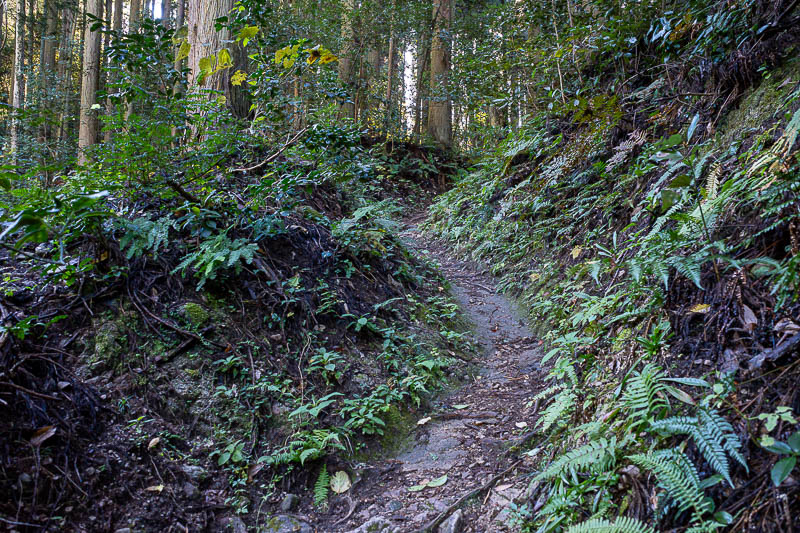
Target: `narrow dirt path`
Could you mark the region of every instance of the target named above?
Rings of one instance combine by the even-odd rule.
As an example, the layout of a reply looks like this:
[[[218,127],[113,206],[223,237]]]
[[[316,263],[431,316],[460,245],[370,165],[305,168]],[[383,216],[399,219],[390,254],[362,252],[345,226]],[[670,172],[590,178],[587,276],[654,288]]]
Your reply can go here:
[[[529,469],[513,454],[508,452],[509,443],[522,438],[532,430],[534,423],[534,407],[527,404],[542,387],[543,374],[539,364],[541,357],[538,341],[520,318],[509,300],[496,292],[493,278],[470,264],[455,260],[445,247],[424,237],[413,226],[402,235],[418,253],[437,262],[446,278],[451,282],[454,295],[466,316],[474,325],[474,340],[482,346],[485,358],[477,362],[480,371],[461,388],[439,399],[429,421],[417,427],[408,448],[393,459],[369,465],[351,496],[354,509],[349,519],[336,526],[335,531],[382,532],[407,532],[421,530],[445,514],[449,517],[440,528],[433,527],[433,531],[493,532],[506,530],[510,503],[524,494],[530,480]],[[456,510],[451,506],[478,487],[478,492]],[[408,488],[429,483],[442,485],[413,490]]]

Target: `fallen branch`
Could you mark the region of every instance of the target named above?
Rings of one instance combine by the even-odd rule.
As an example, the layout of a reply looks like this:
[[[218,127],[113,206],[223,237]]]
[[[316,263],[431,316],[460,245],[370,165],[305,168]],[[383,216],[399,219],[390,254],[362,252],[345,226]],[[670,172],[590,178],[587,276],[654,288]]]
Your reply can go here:
[[[800,333],[797,333],[786,341],[778,345],[772,349],[766,350],[748,360],[748,366],[751,370],[760,368],[765,361],[773,361],[779,358],[791,349],[800,344]]]
[[[494,476],[485,484],[470,491],[465,494],[441,513],[433,520],[421,529],[415,531],[414,533],[431,533],[455,511],[462,506],[465,502],[489,489],[503,477],[522,463],[521,459],[505,470]]]
[[[231,172],[241,172],[241,173],[253,171],[273,161],[283,153],[286,149],[297,141],[309,128],[307,127],[299,131],[296,135],[286,142],[282,148],[275,153],[268,157],[263,161],[253,166],[234,169]]]

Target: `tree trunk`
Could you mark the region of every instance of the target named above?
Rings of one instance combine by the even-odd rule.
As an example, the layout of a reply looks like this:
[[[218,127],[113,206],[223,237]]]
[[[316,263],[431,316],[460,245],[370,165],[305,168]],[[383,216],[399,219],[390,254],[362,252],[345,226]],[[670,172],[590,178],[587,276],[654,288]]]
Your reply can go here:
[[[142,7],[141,0],[130,0],[130,7],[128,25],[128,33],[134,33],[138,29]]]
[[[161,0],[161,24],[165,27],[169,27],[170,20],[171,16],[171,4],[170,0]]]
[[[417,49],[417,71],[414,110],[414,122],[413,133],[418,137],[422,135],[422,125],[427,121],[428,103],[425,94],[426,83],[430,54],[430,48],[429,41],[430,33],[426,30],[421,35]]]
[[[113,0],[113,11],[112,28],[118,35],[122,29],[122,16],[123,7],[122,0]],[[116,76],[112,76],[109,68],[110,64],[106,64],[107,72],[106,77],[107,93],[111,92],[108,85],[116,80]],[[106,101],[106,113],[109,115],[113,114],[114,108],[112,100],[110,96],[107,96]],[[107,129],[104,133],[104,138],[105,142],[110,142],[112,138],[112,133],[110,129]],[[112,11],[111,0],[107,0],[107,4],[108,11],[107,16],[111,14]],[[105,46],[108,47],[110,43],[107,36]]]
[[[233,0],[191,0],[187,14],[188,38],[190,45],[188,60],[189,70],[189,83],[223,93],[229,106],[237,117],[245,117],[250,109],[244,92],[230,83],[231,76],[237,69],[245,67],[245,56],[239,45],[231,43],[230,31],[227,27],[217,32],[215,25],[215,19],[228,15],[233,6]],[[227,48],[233,60],[233,65],[201,80],[200,60],[219,53],[223,48]]]
[[[347,100],[341,104],[339,115],[342,118],[350,118],[355,119],[356,113],[354,86],[354,60],[353,56],[355,49],[355,39],[353,21],[355,6],[355,0],[344,0],[342,17],[341,34],[343,42],[342,50],[340,51],[338,65],[338,75],[340,83],[345,89],[347,93]]]
[[[434,30],[431,47],[431,96],[429,105],[428,124],[428,132],[433,138],[435,142],[445,147],[450,147],[452,143],[452,105],[449,93],[448,82],[450,66],[450,26],[452,15],[452,0],[434,0]]]
[[[92,30],[93,23],[89,20],[86,25],[85,32],[81,92],[81,110],[78,144],[79,151],[78,158],[79,164],[87,163],[86,149],[93,145],[97,141],[98,123],[96,111],[91,108],[95,105],[99,79],[101,32]],[[86,0],[86,14],[102,18],[102,0]]]
[[[48,90],[55,72],[56,45],[57,37],[57,8],[53,0],[45,0],[43,5],[45,20],[45,25],[41,40],[39,70],[39,82],[41,94],[44,98],[48,98]],[[43,120],[40,132],[40,139],[43,141],[49,140],[51,133],[51,127],[50,120],[47,116],[48,112],[43,110],[42,115]],[[49,101],[46,107],[49,107]]]
[[[76,13],[72,6],[68,5],[62,8],[61,15],[62,30],[58,56],[57,71],[57,82],[62,90],[62,99],[59,123],[59,130],[57,138],[61,140],[66,140],[68,133],[68,122],[71,115],[69,108],[71,95],[72,81],[69,70],[72,62],[72,40],[75,29]]]
[[[12,115],[10,129],[10,149],[16,162],[19,146],[20,122],[16,115],[21,109],[23,105],[25,90],[25,80],[23,71],[24,67],[25,15],[25,0],[18,0],[17,7],[17,17],[15,25],[14,80],[12,102]]]

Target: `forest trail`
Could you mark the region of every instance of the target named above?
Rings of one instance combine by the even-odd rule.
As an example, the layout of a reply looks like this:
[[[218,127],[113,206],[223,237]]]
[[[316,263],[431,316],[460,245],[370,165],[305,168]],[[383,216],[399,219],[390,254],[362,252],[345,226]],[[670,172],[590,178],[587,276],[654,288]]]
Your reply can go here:
[[[510,504],[525,493],[530,481],[529,469],[508,447],[529,439],[534,425],[535,407],[529,401],[541,389],[544,376],[539,363],[542,355],[539,342],[521,319],[512,302],[497,292],[492,276],[479,265],[454,259],[447,247],[424,236],[412,221],[402,237],[420,256],[438,263],[442,274],[452,284],[452,293],[465,316],[473,324],[473,341],[479,345],[482,358],[475,361],[476,371],[457,389],[437,399],[431,412],[421,418],[408,443],[397,456],[368,466],[351,494],[351,516],[330,530],[343,531],[385,531],[410,532],[431,527],[431,531],[464,532],[504,531],[509,518]],[[479,489],[462,503],[458,501]]]

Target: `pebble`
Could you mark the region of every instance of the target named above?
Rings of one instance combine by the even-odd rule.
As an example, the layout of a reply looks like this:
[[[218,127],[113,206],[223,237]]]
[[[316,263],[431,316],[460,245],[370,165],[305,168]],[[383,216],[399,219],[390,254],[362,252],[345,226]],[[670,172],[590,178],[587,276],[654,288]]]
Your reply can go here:
[[[460,533],[463,528],[463,513],[461,509],[457,509],[444,523],[440,525],[438,529],[438,533]]]
[[[300,499],[297,495],[293,494],[287,494],[282,501],[280,505],[280,510],[286,512],[290,511],[298,504]]]

